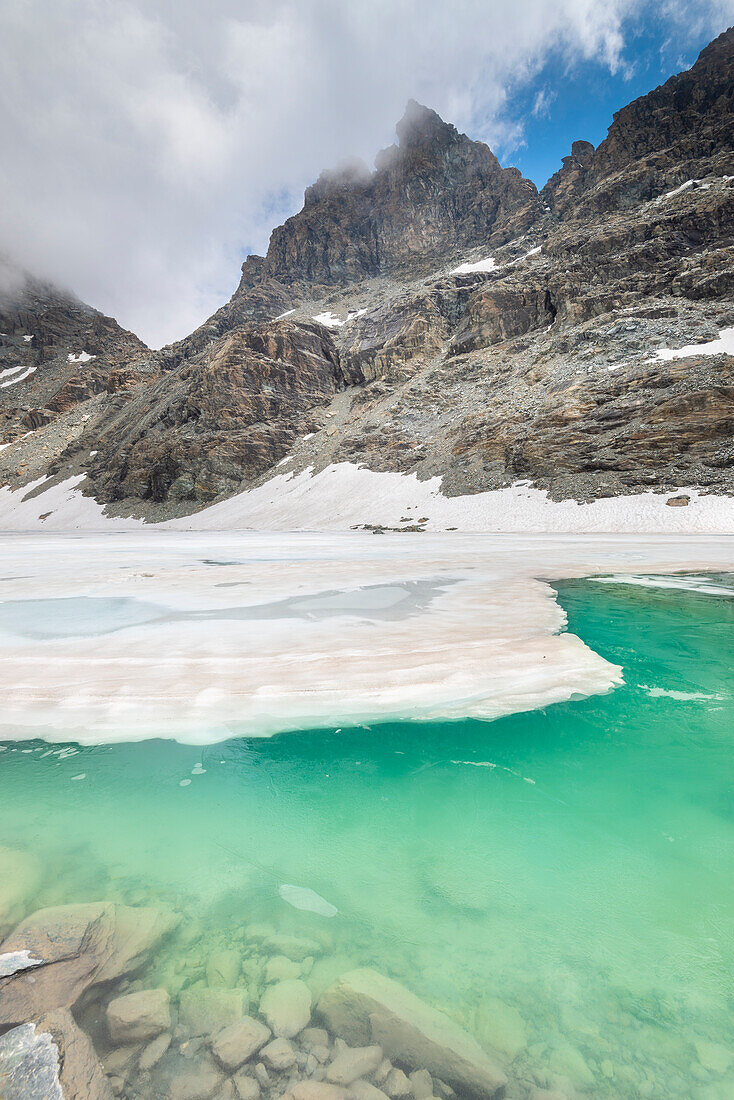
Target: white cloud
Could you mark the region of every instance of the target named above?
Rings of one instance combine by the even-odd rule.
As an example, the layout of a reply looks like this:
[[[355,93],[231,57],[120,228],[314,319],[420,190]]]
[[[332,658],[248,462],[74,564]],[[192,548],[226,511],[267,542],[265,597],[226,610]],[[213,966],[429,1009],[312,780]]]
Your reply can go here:
[[[535,74],[552,51],[569,59],[598,58],[612,69],[619,67],[626,19],[641,8],[637,0],[519,0],[513,5],[467,0],[271,0],[65,0],[4,0],[0,14],[0,244],[35,272],[60,281],[155,344],[184,335],[220,304],[236,286],[239,264],[246,250],[264,251],[271,228],[299,206],[303,188],[324,168],[353,153],[370,160],[377,149],[393,140],[393,126],[410,95],[429,104],[461,128],[506,150],[523,137],[507,111],[508,95]],[[721,23],[730,0],[699,0],[700,17]],[[670,20],[685,17],[671,8]]]

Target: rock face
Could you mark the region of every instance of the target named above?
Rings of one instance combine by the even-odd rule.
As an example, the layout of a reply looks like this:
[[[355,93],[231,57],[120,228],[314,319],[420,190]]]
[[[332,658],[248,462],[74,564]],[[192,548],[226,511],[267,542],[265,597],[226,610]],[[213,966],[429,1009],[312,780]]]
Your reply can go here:
[[[40,1018],[36,1024],[28,1023],[13,1028],[0,1038],[0,1078],[3,1100],[112,1100],[113,1092],[87,1036],[80,1030],[67,1010],[58,1010]]]
[[[471,1037],[442,1013],[428,1006],[399,984],[369,969],[347,972],[324,993],[318,1004],[318,1011],[330,1028],[349,1043],[362,1046],[372,1042],[380,1045],[389,1057],[411,1069],[425,1069],[456,1088],[478,1096],[501,1096],[506,1082],[505,1076]]]
[[[74,1007],[87,990],[137,971],[175,924],[170,916],[153,909],[134,909],[109,903],[94,903],[39,910],[22,922],[2,944],[3,953],[26,952],[44,964],[0,978],[0,1025],[13,1025],[35,1019],[52,1009]]]
[[[432,271],[447,253],[485,243],[501,244],[527,230],[539,208],[536,187],[515,168],[503,169],[492,152],[484,143],[471,141],[433,111],[411,100],[401,121],[397,125],[398,144],[377,154],[374,173],[358,162],[324,173],[306,192],[303,210],[274,231],[265,261],[245,262],[241,289],[271,277],[287,284],[299,279],[318,284],[343,284],[367,277],[400,272]]]
[[[444,494],[485,492],[526,479],[556,498],[584,499],[646,491],[734,491],[734,358],[723,349],[693,354],[689,346],[710,344],[734,325],[734,112],[734,29],[708,45],[694,66],[619,111],[598,149],[580,139],[542,191],[425,107],[410,103],[394,146],[377,155],[374,171],[355,163],[324,174],[306,193],[303,209],[274,231],[266,257],[248,257],[235,295],[191,336],[155,354],[79,303],[0,314],[10,369],[19,371],[0,380],[0,441],[16,440],[0,452],[0,482],[16,488],[40,477],[87,474],[82,487],[117,512],[157,520],[188,513],[270,479],[281,462],[293,473],[345,462],[441,480]],[[74,355],[38,361],[36,339]],[[677,359],[656,352],[686,347],[689,353]],[[79,351],[96,357],[79,363]]]

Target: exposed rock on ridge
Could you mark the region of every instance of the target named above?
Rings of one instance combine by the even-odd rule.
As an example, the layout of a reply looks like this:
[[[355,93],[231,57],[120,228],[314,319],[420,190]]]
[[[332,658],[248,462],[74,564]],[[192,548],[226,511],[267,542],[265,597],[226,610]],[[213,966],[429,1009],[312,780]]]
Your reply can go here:
[[[126,338],[92,396],[79,392],[51,424],[31,410],[41,370],[0,394],[14,438],[33,427],[33,434],[0,452],[0,476],[14,486],[44,475],[87,474],[86,489],[121,512],[159,518],[180,515],[265,480],[286,459],[288,472],[344,461],[442,479],[444,493],[482,492],[526,478],[558,498],[586,499],[653,488],[672,492],[686,486],[733,492],[734,357],[704,347],[734,325],[734,112],[734,31],[728,31],[704,50],[694,67],[619,112],[598,150],[580,140],[540,194],[515,169],[502,169],[489,148],[460,134],[428,109],[412,103],[398,127],[399,143],[379,155],[373,173],[357,162],[324,174],[307,192],[303,210],[274,232],[267,257],[249,257],[233,299],[188,338],[155,354],[140,350],[122,363]],[[51,408],[69,388],[57,363],[42,408]],[[701,344],[704,350],[674,359],[655,352]]]

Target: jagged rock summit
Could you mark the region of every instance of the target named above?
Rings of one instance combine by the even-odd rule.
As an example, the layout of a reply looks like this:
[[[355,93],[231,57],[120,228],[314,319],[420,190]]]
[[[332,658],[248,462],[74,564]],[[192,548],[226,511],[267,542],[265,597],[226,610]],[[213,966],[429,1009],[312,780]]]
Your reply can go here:
[[[412,100],[397,127],[397,143],[377,155],[373,170],[356,161],[324,173],[305,194],[303,209],[274,231],[266,257],[248,257],[232,300],[187,338],[155,354],[88,307],[66,303],[53,354],[48,352],[49,311],[37,301],[31,310],[2,313],[0,401],[0,476],[16,488],[40,477],[82,478],[81,487],[116,512],[157,519],[186,514],[268,480],[285,461],[291,474],[347,461],[374,470],[440,477],[446,495],[472,494],[526,480],[557,498],[590,499],[651,489],[679,496],[681,485],[725,494],[734,491],[734,361],[734,151],[734,31],[728,30],[703,50],[695,65],[618,112],[599,148],[579,139],[541,193],[514,168],[502,168],[492,151]]]

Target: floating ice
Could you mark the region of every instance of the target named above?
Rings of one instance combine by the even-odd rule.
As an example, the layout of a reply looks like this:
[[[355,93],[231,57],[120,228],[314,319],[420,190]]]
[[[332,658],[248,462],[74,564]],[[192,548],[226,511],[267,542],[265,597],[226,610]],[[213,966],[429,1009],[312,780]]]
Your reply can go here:
[[[293,907],[300,910],[311,912],[322,916],[331,918],[338,913],[338,909],[310,888],[297,886],[289,884],[283,884],[278,887],[278,892],[281,898]]]

